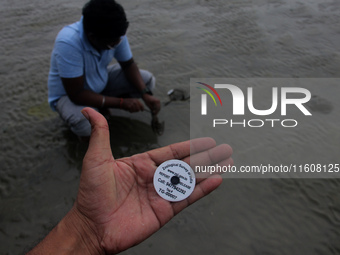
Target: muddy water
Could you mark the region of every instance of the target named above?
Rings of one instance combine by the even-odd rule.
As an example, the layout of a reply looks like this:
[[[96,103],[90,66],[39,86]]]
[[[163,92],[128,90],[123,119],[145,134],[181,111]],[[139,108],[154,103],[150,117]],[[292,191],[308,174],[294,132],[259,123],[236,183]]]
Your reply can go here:
[[[152,71],[158,79],[156,94],[164,103],[168,100],[166,92],[173,88],[189,89],[189,79],[195,77],[285,77],[316,78],[339,77],[340,4],[337,0],[283,1],[153,1],[123,1],[131,25],[128,34],[134,55],[140,67]],[[84,1],[48,1],[36,0],[27,2],[18,0],[5,0],[0,3],[0,61],[0,109],[1,122],[0,137],[0,254],[22,254],[23,250],[47,233],[70,208],[75,198],[80,173],[81,161],[86,149],[67,129],[56,114],[48,108],[46,83],[49,66],[49,59],[56,33],[65,25],[78,20]],[[325,180],[318,179],[306,180],[300,179],[258,180],[226,179],[220,188],[210,196],[186,210],[145,242],[123,253],[126,254],[339,254],[340,199],[339,194],[340,183],[339,179]],[[164,136],[158,137],[151,132],[149,113],[144,113],[132,117],[120,116],[110,119],[113,153],[115,157],[122,157],[189,138],[189,102],[178,101],[164,107],[159,117],[166,122]],[[244,156],[250,161],[256,155],[236,152],[235,157],[240,161]],[[334,135],[334,140],[339,140],[339,126],[335,125],[331,131]],[[325,147],[327,140],[320,139],[316,146]],[[332,150],[339,151],[338,143],[332,143]],[[325,111],[319,104],[315,105],[317,111]],[[282,153],[289,153],[288,147]]]

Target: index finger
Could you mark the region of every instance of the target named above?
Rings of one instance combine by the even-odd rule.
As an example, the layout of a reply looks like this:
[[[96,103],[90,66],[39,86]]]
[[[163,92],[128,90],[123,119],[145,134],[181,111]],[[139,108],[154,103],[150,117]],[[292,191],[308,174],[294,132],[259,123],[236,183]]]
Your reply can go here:
[[[164,162],[171,159],[178,159],[182,160],[190,155],[191,152],[193,154],[208,150],[216,146],[216,142],[211,138],[199,138],[183,142],[177,143],[164,147],[160,148],[147,152],[150,158],[154,161],[157,166]]]
[[[144,110],[144,106],[137,98],[136,100],[138,107],[138,111],[143,111]]]

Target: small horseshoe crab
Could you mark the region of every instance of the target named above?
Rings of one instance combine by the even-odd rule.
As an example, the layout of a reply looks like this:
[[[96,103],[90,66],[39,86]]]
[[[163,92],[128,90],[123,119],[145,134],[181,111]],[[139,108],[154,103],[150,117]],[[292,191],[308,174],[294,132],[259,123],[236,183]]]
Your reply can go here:
[[[190,97],[187,92],[181,89],[180,89],[174,88],[176,89],[172,89],[167,92],[168,96],[169,96],[170,100],[164,104],[165,106],[169,104],[173,101],[185,101],[189,99]]]

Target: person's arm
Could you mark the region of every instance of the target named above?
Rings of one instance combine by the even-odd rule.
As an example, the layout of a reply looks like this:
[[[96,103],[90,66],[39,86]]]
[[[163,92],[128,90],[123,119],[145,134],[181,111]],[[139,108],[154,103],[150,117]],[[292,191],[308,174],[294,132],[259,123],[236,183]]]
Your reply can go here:
[[[120,108],[132,112],[142,111],[144,108],[142,104],[136,99],[124,98],[124,99],[102,95],[89,90],[84,90],[84,80],[83,76],[73,78],[61,78],[63,85],[70,100],[76,104],[89,106],[97,108]]]
[[[92,108],[85,108],[82,113],[91,123],[92,131],[88,150],[84,158],[77,198],[72,209],[50,233],[46,238],[31,251],[28,255],[45,254],[116,254],[143,241],[167,223],[173,217],[188,206],[211,192],[221,184],[222,180],[220,176],[205,178],[198,178],[193,192],[187,199],[177,202],[169,202],[158,195],[153,185],[153,175],[159,165],[168,159],[180,159],[190,164],[211,165],[217,164],[221,166],[234,164],[231,158],[232,150],[227,144],[217,146],[214,140],[210,138],[203,138],[174,144],[130,157],[115,160],[112,155],[109,136],[109,131],[106,119]]]
[[[124,62],[119,62],[120,65],[126,77],[130,83],[134,85],[141,94],[142,94],[142,92],[146,87],[146,86],[140,74],[139,68],[138,67],[133,58],[129,60]],[[143,93],[142,98],[145,103],[150,109],[153,115],[157,115],[160,110],[161,106],[160,105],[160,100],[153,96],[147,93]]]
[[[72,254],[99,254],[105,254],[105,252],[99,248],[101,247],[100,242],[97,238],[89,223],[84,224],[81,218],[74,209],[71,209],[52,231],[35,247],[26,255],[30,255],[63,254],[65,255]]]

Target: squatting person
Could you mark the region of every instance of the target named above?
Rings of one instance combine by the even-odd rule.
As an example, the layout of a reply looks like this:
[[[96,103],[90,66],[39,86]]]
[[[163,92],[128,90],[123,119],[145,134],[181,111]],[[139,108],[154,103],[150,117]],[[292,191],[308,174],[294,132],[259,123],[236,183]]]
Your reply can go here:
[[[51,108],[57,112],[75,134],[82,138],[88,138],[91,134],[91,126],[81,112],[84,106],[89,106],[98,110],[108,108],[118,108],[133,112],[144,111],[143,103],[137,98],[141,98],[150,109],[153,115],[157,115],[160,109],[160,101],[151,94],[155,86],[155,78],[149,71],[139,70],[133,58],[126,33],[129,25],[123,7],[113,0],[90,0],[83,8],[80,21],[64,27],[57,36],[51,56],[51,62],[48,80],[48,100]],[[114,58],[118,63],[108,66]]]

